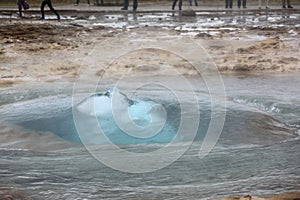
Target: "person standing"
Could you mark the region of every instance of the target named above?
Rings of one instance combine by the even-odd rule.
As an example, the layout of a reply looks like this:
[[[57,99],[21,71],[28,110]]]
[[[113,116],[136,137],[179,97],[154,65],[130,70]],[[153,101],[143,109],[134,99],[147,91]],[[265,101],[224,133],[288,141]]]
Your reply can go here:
[[[172,10],[174,10],[178,0],[173,0]],[[182,10],[182,0],[179,0],[179,10]]]
[[[124,4],[122,8],[120,9],[123,10],[128,10],[129,2],[129,0],[124,0]],[[138,0],[133,0],[133,11],[136,11],[138,6]]]
[[[243,7],[243,8],[247,8],[246,5],[246,0],[237,0],[238,6],[238,8],[241,8],[241,2]]]
[[[17,0],[18,9],[19,13],[19,17],[22,18],[22,7],[25,0]]]
[[[270,9],[269,4],[269,0],[265,0],[266,8],[266,9]],[[261,0],[258,0],[258,6],[260,10],[261,8]]]
[[[198,0],[194,0],[195,6],[198,6]],[[192,0],[189,0],[189,5],[192,6]]]
[[[19,13],[19,18],[23,19],[21,18],[23,18],[22,15],[22,7],[24,10],[28,10],[29,9],[29,5],[26,0],[17,0],[18,9]]]
[[[269,0],[265,0],[266,8],[266,9],[270,9],[269,4]]]
[[[128,10],[129,2],[129,0],[124,0],[124,4],[122,8],[120,9],[123,10]],[[134,0],[133,3],[133,11],[137,11],[136,10],[138,6],[138,0]]]
[[[60,16],[53,7],[52,4],[51,0],[43,0],[41,6],[41,13],[42,15],[40,19],[43,20],[45,19],[44,9],[45,5],[49,5],[48,6],[52,12],[54,12],[56,15],[58,20],[60,21]]]
[[[79,1],[81,0],[77,0],[75,5],[79,5]],[[90,5],[90,0],[87,0],[87,4]]]
[[[284,8],[285,10],[286,6],[286,1],[287,1],[287,8],[293,8],[291,5],[291,4],[290,0],[283,0],[282,1],[282,8]]]
[[[95,0],[94,3],[94,5],[100,5],[104,5],[104,1],[102,0],[100,0],[101,4],[99,2],[99,0]]]
[[[233,2],[233,0],[225,0],[225,8],[232,8]]]

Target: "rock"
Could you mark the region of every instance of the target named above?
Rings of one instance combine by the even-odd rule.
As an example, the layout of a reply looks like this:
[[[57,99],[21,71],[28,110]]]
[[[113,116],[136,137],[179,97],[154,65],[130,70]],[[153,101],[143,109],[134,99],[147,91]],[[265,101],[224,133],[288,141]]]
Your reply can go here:
[[[0,185],[0,200],[28,200],[30,199],[25,192],[22,191],[13,187],[11,187]]]
[[[184,16],[196,16],[196,12],[194,10],[188,9],[190,10],[185,10],[181,12],[181,15]]]
[[[75,18],[77,20],[88,20],[90,18],[88,17],[90,16],[82,15]]]
[[[247,195],[243,197],[234,197],[226,198],[223,200],[252,200],[252,196],[248,195]]]
[[[255,65],[240,64],[238,64],[234,66],[233,69],[235,71],[245,72],[254,70],[256,67]]]
[[[3,11],[2,10],[1,15],[11,16],[12,14],[12,12],[9,12]]]
[[[196,37],[205,38],[213,38],[213,36],[208,33],[202,32],[201,32],[197,34]]]
[[[253,197],[249,195],[247,195],[243,197],[231,197],[223,199],[225,200],[300,200],[300,192],[295,192],[291,193],[286,193],[278,195],[277,195],[270,197],[260,198],[262,197]]]

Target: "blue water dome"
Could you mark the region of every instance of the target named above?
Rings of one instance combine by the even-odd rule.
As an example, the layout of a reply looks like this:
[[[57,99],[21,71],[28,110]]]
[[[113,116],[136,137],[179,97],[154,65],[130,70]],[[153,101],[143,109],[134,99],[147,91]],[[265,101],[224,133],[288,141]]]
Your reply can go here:
[[[176,137],[176,131],[174,126],[167,122],[168,112],[163,105],[157,102],[141,100],[137,99],[133,100],[128,98],[125,94],[121,93],[118,88],[111,88],[105,92],[95,94],[85,99],[75,107],[75,113],[77,114],[78,118],[76,126],[80,136],[84,143],[101,144],[109,143],[120,144],[156,143],[168,143]]]

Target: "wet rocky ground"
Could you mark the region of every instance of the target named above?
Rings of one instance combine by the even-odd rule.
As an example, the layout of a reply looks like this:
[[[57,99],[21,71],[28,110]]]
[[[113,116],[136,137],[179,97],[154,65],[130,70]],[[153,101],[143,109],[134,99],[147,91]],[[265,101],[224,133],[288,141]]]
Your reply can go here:
[[[160,33],[180,38],[188,37],[202,46],[213,59],[220,72],[224,73],[257,72],[291,72],[300,70],[299,59],[299,51],[300,11],[296,10],[282,10],[262,11],[258,10],[208,11],[191,11],[186,10],[182,12],[162,11],[154,11],[133,13],[129,12],[97,12],[88,10],[78,11],[61,11],[62,17],[61,22],[57,22],[54,15],[48,15],[48,20],[42,21],[38,20],[36,14],[26,14],[26,18],[21,20],[14,15],[8,16],[6,11],[0,12],[0,66],[1,86],[7,86],[32,80],[38,80],[46,82],[51,82],[59,80],[74,80],[76,76],[83,57],[89,53],[93,47],[108,38],[119,37],[123,34],[135,34],[135,32],[146,32],[155,38]],[[112,48],[118,48],[121,44],[117,44]]]

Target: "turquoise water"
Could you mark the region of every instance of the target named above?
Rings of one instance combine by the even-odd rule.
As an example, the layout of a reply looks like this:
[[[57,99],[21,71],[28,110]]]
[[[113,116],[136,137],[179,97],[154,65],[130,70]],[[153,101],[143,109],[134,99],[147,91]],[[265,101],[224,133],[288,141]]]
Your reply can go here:
[[[254,76],[223,76],[227,97],[226,119],[221,136],[212,152],[202,159],[197,157],[211,117],[210,97],[205,91],[205,85],[195,80],[190,81],[195,83],[201,117],[196,138],[190,148],[178,160],[162,169],[154,172],[137,174],[126,173],[111,169],[95,159],[81,144],[72,120],[72,97],[70,91],[58,91],[53,90],[35,91],[26,95],[19,91],[3,95],[6,91],[2,91],[0,113],[1,120],[0,143],[0,183],[12,185],[25,190],[34,199],[186,199],[220,199],[226,196],[250,194],[257,195],[264,195],[292,191],[299,191],[300,169],[299,151],[300,111],[299,74],[282,74],[284,75]],[[149,88],[139,97],[142,101],[154,103],[144,109],[149,111],[154,104],[160,104],[166,109],[168,116],[166,124],[167,128],[162,130],[162,135],[154,140],[138,140],[126,137],[122,138],[122,131],[111,129],[119,133],[110,138],[121,148],[133,152],[149,152],[163,147],[170,140],[174,130],[178,128],[180,108],[177,103],[169,99],[169,95],[164,95],[164,91]],[[146,125],[150,122],[148,116],[144,117],[144,112],[131,111],[131,116],[135,116],[140,125]],[[189,136],[188,129],[185,135],[177,140],[174,149],[183,145]],[[108,148],[106,144],[95,142],[97,151],[106,152]],[[106,128],[111,128],[113,124],[108,123]],[[105,91],[104,87],[99,89]]]

